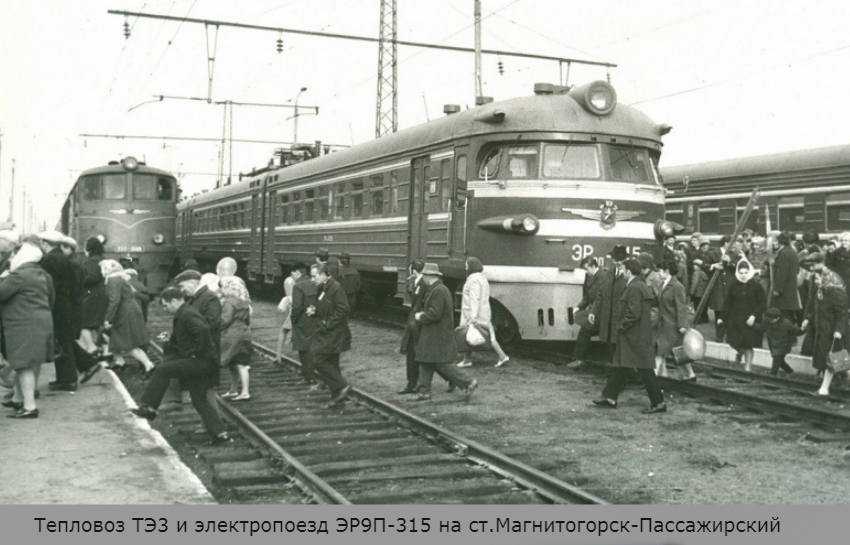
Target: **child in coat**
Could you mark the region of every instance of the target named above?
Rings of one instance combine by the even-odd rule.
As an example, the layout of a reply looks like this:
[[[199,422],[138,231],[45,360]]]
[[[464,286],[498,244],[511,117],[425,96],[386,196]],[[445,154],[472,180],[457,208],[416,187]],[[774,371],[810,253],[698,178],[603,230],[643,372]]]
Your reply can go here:
[[[702,269],[698,263],[694,263],[692,277],[690,283],[690,290],[689,294],[694,310],[698,308],[701,300],[705,294],[709,280],[707,274]],[[708,323],[707,312],[704,310],[702,315],[695,317],[696,323]]]
[[[766,311],[763,325],[773,361],[771,371],[772,375],[776,376],[781,368],[784,371],[789,375],[793,373],[793,369],[785,362],[785,357],[791,352],[791,348],[795,345],[797,336],[801,335],[805,332],[782,315],[782,313],[776,308],[772,307]]]

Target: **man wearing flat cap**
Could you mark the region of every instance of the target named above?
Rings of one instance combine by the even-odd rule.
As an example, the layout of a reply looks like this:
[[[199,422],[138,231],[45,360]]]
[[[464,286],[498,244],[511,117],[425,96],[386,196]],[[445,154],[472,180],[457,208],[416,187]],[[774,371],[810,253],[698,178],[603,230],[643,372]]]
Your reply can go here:
[[[802,308],[797,283],[800,267],[798,254],[791,244],[791,240],[787,232],[780,232],[777,238],[778,248],[775,258],[773,270],[773,290],[769,306],[780,310],[785,318],[796,324],[796,314]]]
[[[329,263],[329,253],[328,249],[324,248],[319,248],[315,253],[316,263],[320,265],[327,265],[329,274],[332,278],[337,279],[338,277],[338,267],[335,263],[333,265]]]
[[[57,379],[48,384],[50,390],[61,391],[76,391],[78,386],[78,376],[73,347],[76,328],[73,314],[72,297],[74,290],[75,274],[70,261],[60,247],[66,235],[54,230],[39,233],[38,236],[44,256],[40,263],[42,267],[52,279],[55,293],[55,300],[53,312],[54,337],[60,353],[54,361]]]
[[[349,303],[350,312],[350,316],[354,315],[356,304],[357,294],[360,290],[361,286],[361,281],[359,272],[351,264],[351,255],[347,252],[341,252],[339,255],[339,264],[337,280],[343,288]]]

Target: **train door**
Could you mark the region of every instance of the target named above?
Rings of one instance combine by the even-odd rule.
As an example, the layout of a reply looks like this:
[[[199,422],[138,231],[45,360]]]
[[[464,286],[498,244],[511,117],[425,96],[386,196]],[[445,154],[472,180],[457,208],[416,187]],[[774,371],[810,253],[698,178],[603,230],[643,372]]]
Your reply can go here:
[[[252,212],[251,233],[249,263],[248,267],[250,278],[255,279],[262,274],[262,258],[264,226],[264,193],[261,191],[252,195]]]
[[[269,192],[266,198],[265,229],[265,255],[263,259],[263,271],[265,275],[265,281],[269,282],[273,282],[274,276],[280,273],[275,261],[274,256],[275,227],[277,224],[277,196],[276,192]]]
[[[461,258],[466,252],[467,193],[468,175],[468,145],[455,147],[455,158],[453,178],[454,182],[451,186],[452,193],[447,203],[451,223],[450,232],[450,255]]]
[[[425,202],[425,187],[424,168],[429,159],[426,155],[425,157],[413,158],[411,165],[410,188],[410,200],[408,224],[408,261],[417,260],[426,260],[427,227],[427,216]]]

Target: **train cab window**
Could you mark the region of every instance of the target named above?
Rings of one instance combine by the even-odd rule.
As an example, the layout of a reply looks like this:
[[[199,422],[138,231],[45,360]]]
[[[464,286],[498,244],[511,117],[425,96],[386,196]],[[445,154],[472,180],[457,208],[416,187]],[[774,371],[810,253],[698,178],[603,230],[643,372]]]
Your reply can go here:
[[[538,175],[539,152],[538,145],[532,145],[530,146],[511,146],[507,148],[506,167],[506,172],[511,179],[522,178],[536,178]]]
[[[590,145],[545,144],[543,152],[543,176],[547,178],[574,179],[600,179],[600,164],[597,147]]]
[[[611,173],[611,179],[614,181],[631,183],[636,184],[657,185],[657,177],[655,174],[654,166],[646,150],[612,146],[608,146],[609,165]]]
[[[832,193],[827,196],[826,205],[826,231],[846,231],[850,230],[850,193]]]
[[[486,180],[497,176],[499,171],[499,165],[501,158],[501,148],[495,148],[490,150],[481,165],[479,172],[479,177]]]
[[[101,200],[101,182],[100,177],[94,176],[96,177],[87,177],[82,180],[82,196],[83,200]]]
[[[461,210],[465,207],[467,190],[467,159],[466,155],[461,155],[457,157],[455,176],[455,207],[457,210]]]
[[[703,202],[699,204],[698,219],[698,231],[709,234],[719,233],[720,223],[719,205],[715,200],[713,202]]]
[[[122,174],[113,175],[109,174],[103,175],[103,198],[109,200],[121,200],[126,198],[126,175]]]
[[[778,200],[778,227],[780,230],[794,232],[802,232],[806,230],[804,200],[804,196],[795,196],[791,197],[783,197]]]
[[[134,175],[132,183],[133,187],[133,196],[134,200],[154,200],[169,201],[173,200],[174,194],[172,181],[166,178],[149,175]]]

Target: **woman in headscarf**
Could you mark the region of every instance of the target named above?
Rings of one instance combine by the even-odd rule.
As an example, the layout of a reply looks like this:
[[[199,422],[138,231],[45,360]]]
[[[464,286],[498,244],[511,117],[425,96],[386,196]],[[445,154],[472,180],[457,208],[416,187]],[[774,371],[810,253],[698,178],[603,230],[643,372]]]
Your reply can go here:
[[[829,389],[834,376],[827,366],[831,352],[850,348],[850,326],[848,326],[847,299],[846,286],[841,277],[828,266],[835,264],[831,258],[825,265],[823,253],[814,253],[806,256],[805,263],[811,266],[813,277],[812,292],[807,302],[806,313],[802,326],[812,341],[812,363],[814,368],[823,373],[824,377],[818,395],[829,395]]]
[[[476,257],[469,257],[466,261],[467,279],[463,288],[460,326],[465,326],[471,324],[479,325],[488,328],[490,335],[490,344],[500,358],[494,367],[500,367],[509,361],[509,358],[497,342],[494,328],[491,321],[492,315],[489,300],[489,283],[483,272],[483,265]],[[458,367],[468,367],[472,365],[470,352],[466,352]]]
[[[106,311],[103,327],[109,332],[109,350],[117,356],[128,354],[141,363],[146,374],[150,374],[153,370],[154,366],[142,348],[148,343],[147,331],[142,312],[129,281],[129,276],[124,272],[121,264],[114,260],[103,260],[100,265],[101,273],[105,279],[106,289],[109,304]],[[124,365],[116,361],[112,366],[120,368]]]
[[[52,310],[55,299],[51,277],[38,265],[43,256],[42,250],[30,243],[24,243],[11,260],[9,270],[0,281],[0,313],[3,323],[3,356],[15,371],[15,389],[13,399],[2,404],[16,411],[8,418],[38,418],[39,412],[35,403],[35,394],[40,366],[54,358],[54,330],[52,318]]]
[[[104,251],[102,237],[93,237],[86,240],[85,251],[87,258],[83,265],[84,271],[83,283],[82,319],[80,341],[80,345],[87,353],[94,354],[98,349],[97,343],[98,331],[103,324],[108,302],[104,278],[101,273],[100,262],[104,259],[103,255]]]
[[[221,397],[235,401],[247,401],[251,399],[249,391],[249,365],[253,350],[250,328],[250,316],[251,312],[250,297],[243,281],[235,276],[228,276],[220,279],[222,303],[221,324],[221,366],[229,369],[231,378],[230,390]]]
[[[736,265],[735,282],[728,288],[723,309],[723,319],[720,323],[726,322],[727,341],[730,346],[743,355],[746,371],[750,372],[754,355],[753,348],[759,344],[761,337],[759,331],[762,317],[766,309],[766,295],[763,287],[754,278],[755,270],[747,259],[742,256]]]

